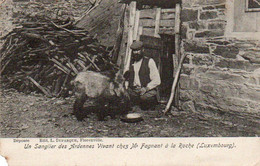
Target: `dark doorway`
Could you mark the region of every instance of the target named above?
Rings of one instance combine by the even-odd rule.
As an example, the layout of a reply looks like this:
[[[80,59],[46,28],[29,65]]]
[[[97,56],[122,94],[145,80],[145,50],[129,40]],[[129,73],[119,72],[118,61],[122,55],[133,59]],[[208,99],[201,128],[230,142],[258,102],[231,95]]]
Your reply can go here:
[[[172,84],[173,82],[173,68],[174,70],[173,61],[173,54],[175,54],[175,36],[173,35],[167,35],[163,34],[161,35],[162,45],[162,53],[160,59],[161,63],[160,67],[161,81],[162,82],[160,88],[159,86],[160,92],[160,102],[162,103],[166,103],[168,100],[170,96]]]
[[[158,88],[158,92],[157,97],[158,101],[162,103],[166,103],[170,95],[170,92],[173,80],[173,60],[171,55],[175,53],[175,49],[174,36],[172,35],[162,35],[162,38],[155,37],[142,35],[141,34],[140,39],[144,44],[145,51],[144,52],[145,56],[153,58],[156,63],[160,73],[161,79],[161,84]]]

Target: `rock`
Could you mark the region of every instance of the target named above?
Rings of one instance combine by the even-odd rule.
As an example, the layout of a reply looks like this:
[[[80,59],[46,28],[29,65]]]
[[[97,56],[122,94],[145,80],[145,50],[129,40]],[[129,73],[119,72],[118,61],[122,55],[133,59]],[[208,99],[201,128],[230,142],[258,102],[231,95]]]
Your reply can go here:
[[[215,66],[223,68],[241,69],[242,70],[249,70],[249,67],[250,65],[248,61],[231,60],[228,59],[221,59],[217,62],[216,62]]]
[[[207,6],[202,8],[204,10],[212,10],[216,8],[213,6]]]
[[[198,89],[199,84],[197,80],[194,78],[189,77],[188,75],[182,74],[180,78],[180,87],[181,89],[185,89],[192,90],[192,89],[194,90]]]
[[[181,106],[184,111],[187,111],[196,112],[196,109],[195,109],[193,101],[190,101],[183,103],[182,106]]]
[[[219,70],[209,69],[211,70],[209,70],[204,74],[200,74],[207,78],[211,80],[223,80],[227,82],[233,83],[234,82],[242,84],[244,84],[246,80],[244,78],[241,74],[235,74],[231,72]]]
[[[221,57],[236,59],[236,55],[239,53],[239,49],[237,47],[233,46],[217,46],[215,50],[214,49],[214,54],[219,55],[223,56]]]
[[[188,9],[184,9],[183,11],[182,9],[181,16],[181,20],[184,22],[190,21],[194,21],[198,19],[198,10]]]
[[[220,29],[220,30],[225,28],[225,23],[223,22],[218,22],[216,23],[209,23],[208,25],[208,29]]]
[[[207,12],[202,12],[200,15],[200,19],[205,20],[217,18],[217,16],[218,16],[216,11],[205,11]]]
[[[183,25],[181,27],[181,37],[182,39],[186,39],[187,38],[186,33],[187,35],[187,26]]]
[[[208,30],[201,32],[197,32],[195,35],[195,37],[201,38],[208,37],[214,37],[223,36],[224,34],[224,30],[219,30],[209,31]]]
[[[247,51],[249,52],[244,52],[240,55],[247,60],[248,60],[252,63],[256,63],[260,64],[260,53],[252,51]]]
[[[213,57],[208,55],[194,55],[192,59],[192,64],[199,65],[205,65],[209,66],[213,65]]]
[[[190,75],[194,70],[194,67],[192,67],[188,64],[183,64],[183,67],[181,72],[184,74]]]
[[[206,24],[205,23],[200,21],[195,21],[197,22],[190,22],[189,24],[189,28],[193,29],[200,30],[206,29]]]
[[[213,85],[202,85],[200,88],[201,91],[207,93],[208,93],[212,92],[214,88]]]
[[[198,40],[198,42],[194,41],[190,42],[185,42],[184,44],[184,48],[186,52],[202,53],[209,53],[210,51],[209,52],[209,47],[206,45],[201,44]]]
[[[210,40],[206,42],[210,43],[214,43],[220,45],[226,45],[230,44],[230,41],[220,40]]]
[[[224,4],[219,5],[215,6],[216,9],[225,9],[226,7],[226,5]]]
[[[192,91],[186,90],[181,90],[180,93],[180,100],[184,102],[191,100],[192,100],[193,96],[194,96]]]

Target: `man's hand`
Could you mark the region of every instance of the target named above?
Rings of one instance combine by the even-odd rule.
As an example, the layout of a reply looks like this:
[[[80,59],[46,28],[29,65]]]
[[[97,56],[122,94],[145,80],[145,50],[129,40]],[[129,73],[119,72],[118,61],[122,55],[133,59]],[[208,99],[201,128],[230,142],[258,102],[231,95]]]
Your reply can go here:
[[[134,90],[135,92],[136,93],[142,95],[143,95],[148,91],[150,90],[146,87],[138,87]]]
[[[139,92],[141,94],[139,95],[144,95],[148,90],[148,88],[146,87],[142,87]]]

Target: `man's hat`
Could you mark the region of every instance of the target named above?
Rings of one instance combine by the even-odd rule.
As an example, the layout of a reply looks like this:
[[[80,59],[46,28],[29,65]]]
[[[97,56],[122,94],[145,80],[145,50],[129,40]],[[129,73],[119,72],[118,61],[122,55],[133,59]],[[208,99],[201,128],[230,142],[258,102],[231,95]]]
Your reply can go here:
[[[143,42],[139,41],[134,41],[132,45],[129,47],[133,50],[140,50],[143,46]]]

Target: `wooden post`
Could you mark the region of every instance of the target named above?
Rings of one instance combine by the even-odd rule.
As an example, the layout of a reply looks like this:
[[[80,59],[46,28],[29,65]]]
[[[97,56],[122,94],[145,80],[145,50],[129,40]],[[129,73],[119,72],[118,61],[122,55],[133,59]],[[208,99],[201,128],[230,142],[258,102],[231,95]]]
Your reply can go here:
[[[137,39],[135,40],[140,41],[140,36],[142,35],[143,31],[143,27],[141,26],[139,26],[138,31]]]
[[[129,23],[128,38],[126,52],[124,63],[124,72],[129,70],[130,65],[131,55],[132,49],[131,51],[130,47],[133,42],[133,33],[135,20],[136,6],[136,2],[134,1],[133,0],[130,4],[130,14]]]
[[[138,32],[139,25],[140,11],[138,10],[136,11],[135,20],[134,28],[133,37],[133,41],[136,40],[137,40]]]
[[[156,37],[160,38],[159,32],[160,28],[159,30],[160,26],[161,10],[161,8],[157,8],[156,11],[155,22],[155,26],[154,37]],[[160,75],[162,75],[161,71],[162,71],[161,67],[162,69],[161,61],[161,57],[159,57],[159,59],[158,68],[160,72]],[[160,98],[160,93],[159,88],[157,88],[157,92],[156,97],[157,97],[157,101],[158,101],[162,100]]]
[[[166,113],[168,112],[172,103],[172,102],[174,98],[174,104],[177,108],[179,105],[179,78],[182,66],[182,64],[185,58],[185,56],[181,56],[180,51],[180,26],[181,22],[180,17],[180,4],[176,4],[175,29],[175,54],[172,55],[174,66],[174,70],[173,75],[174,79],[171,91],[171,94],[165,109],[163,112]],[[177,68],[176,62],[178,62],[178,66]]]
[[[155,24],[155,28],[154,37],[160,37],[159,32],[160,22],[161,12],[161,8],[157,8],[156,11]]]
[[[176,6],[175,23],[175,55],[178,61],[178,65],[180,65],[181,56],[180,49],[180,26],[181,22],[180,17],[181,7],[179,3],[177,3]],[[179,107],[179,83],[178,81],[175,93],[174,104],[177,107]],[[175,68],[176,71],[177,67],[177,65]],[[175,73],[175,77],[177,77],[177,76]],[[178,78],[176,78],[174,78],[176,79]]]

